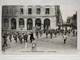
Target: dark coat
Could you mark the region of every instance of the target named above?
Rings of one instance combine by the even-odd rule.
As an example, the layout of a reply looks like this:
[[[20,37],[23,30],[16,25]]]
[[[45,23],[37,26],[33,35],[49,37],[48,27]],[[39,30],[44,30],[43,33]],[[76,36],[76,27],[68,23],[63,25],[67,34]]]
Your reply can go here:
[[[34,37],[33,33],[29,34],[30,36],[30,40],[32,40],[33,39],[34,41]]]
[[[23,37],[25,41],[28,37],[28,36],[26,33]]]

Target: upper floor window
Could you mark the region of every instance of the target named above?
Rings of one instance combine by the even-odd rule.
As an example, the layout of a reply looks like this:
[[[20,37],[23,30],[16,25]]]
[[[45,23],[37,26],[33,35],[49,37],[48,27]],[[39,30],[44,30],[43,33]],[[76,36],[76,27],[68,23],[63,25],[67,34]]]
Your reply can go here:
[[[23,8],[20,8],[20,14],[23,14]]]
[[[50,9],[48,8],[46,8],[45,14],[50,14]]]
[[[37,8],[37,14],[40,14],[41,11],[40,8]]]
[[[32,9],[30,8],[28,8],[28,14],[32,14]]]
[[[8,14],[8,7],[5,7],[5,11],[4,9],[5,14]]]
[[[6,9],[6,14],[8,14],[8,9]]]

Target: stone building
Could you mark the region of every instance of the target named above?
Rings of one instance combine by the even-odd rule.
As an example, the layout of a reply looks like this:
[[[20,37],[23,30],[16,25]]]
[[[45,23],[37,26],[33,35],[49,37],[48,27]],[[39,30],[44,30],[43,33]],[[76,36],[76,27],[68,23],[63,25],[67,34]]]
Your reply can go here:
[[[77,11],[74,15],[73,13],[73,16],[69,16],[67,19],[66,25],[67,24],[68,26],[72,26],[72,27],[77,29]]]
[[[58,25],[57,19],[56,15],[57,17],[57,9],[60,9],[60,6],[48,5],[30,5],[26,6],[22,5],[5,5],[3,6],[2,7],[2,30],[9,30],[7,31],[11,30],[20,31],[25,31],[32,30],[37,26],[41,29],[49,28],[49,27],[53,29],[57,27],[58,26],[57,23]]]

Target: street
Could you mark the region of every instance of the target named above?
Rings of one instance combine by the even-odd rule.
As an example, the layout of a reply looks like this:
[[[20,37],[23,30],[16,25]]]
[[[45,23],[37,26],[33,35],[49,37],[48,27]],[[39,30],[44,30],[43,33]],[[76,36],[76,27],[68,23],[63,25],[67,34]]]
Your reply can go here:
[[[53,34],[53,38],[49,38],[51,37],[49,35],[47,39],[44,33],[42,36],[43,37],[35,38],[36,42],[36,50],[38,51],[35,51],[40,53],[43,52],[56,53],[68,53],[66,54],[72,53],[76,53],[77,49],[77,38],[72,36],[72,34],[69,36],[68,37],[65,45],[64,43],[63,36],[61,35],[57,35],[57,36],[56,38]],[[17,52],[22,53],[30,53],[31,51],[32,44],[30,42],[28,38],[28,43],[27,45],[29,46],[26,48],[25,49],[25,44],[24,39],[21,45],[20,41],[17,42],[17,44],[13,38],[12,37],[12,42],[8,41],[10,40],[8,38],[7,44],[9,45],[4,47],[5,51],[4,53],[19,53]]]

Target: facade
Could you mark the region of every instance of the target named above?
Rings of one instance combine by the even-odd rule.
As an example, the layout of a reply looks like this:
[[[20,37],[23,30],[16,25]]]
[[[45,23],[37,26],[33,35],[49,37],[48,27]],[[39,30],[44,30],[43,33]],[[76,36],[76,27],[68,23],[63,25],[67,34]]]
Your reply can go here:
[[[72,26],[72,27],[77,29],[77,11],[74,15],[73,13],[73,16],[67,18],[67,23],[66,21],[67,25]]]
[[[50,27],[51,28],[53,29],[57,27],[58,25],[57,16],[56,18],[57,14],[57,10],[61,11],[60,10],[60,6],[48,5],[30,5],[26,6],[20,5],[12,5],[14,6],[10,5],[6,5],[2,6],[2,30],[9,30],[22,31],[26,31],[35,29],[36,25],[37,26],[41,29],[45,29]],[[60,19],[61,21],[63,20],[61,19]],[[60,16],[59,14],[58,16]]]
[[[72,17],[68,17],[67,20],[67,25],[71,25],[72,23]]]

